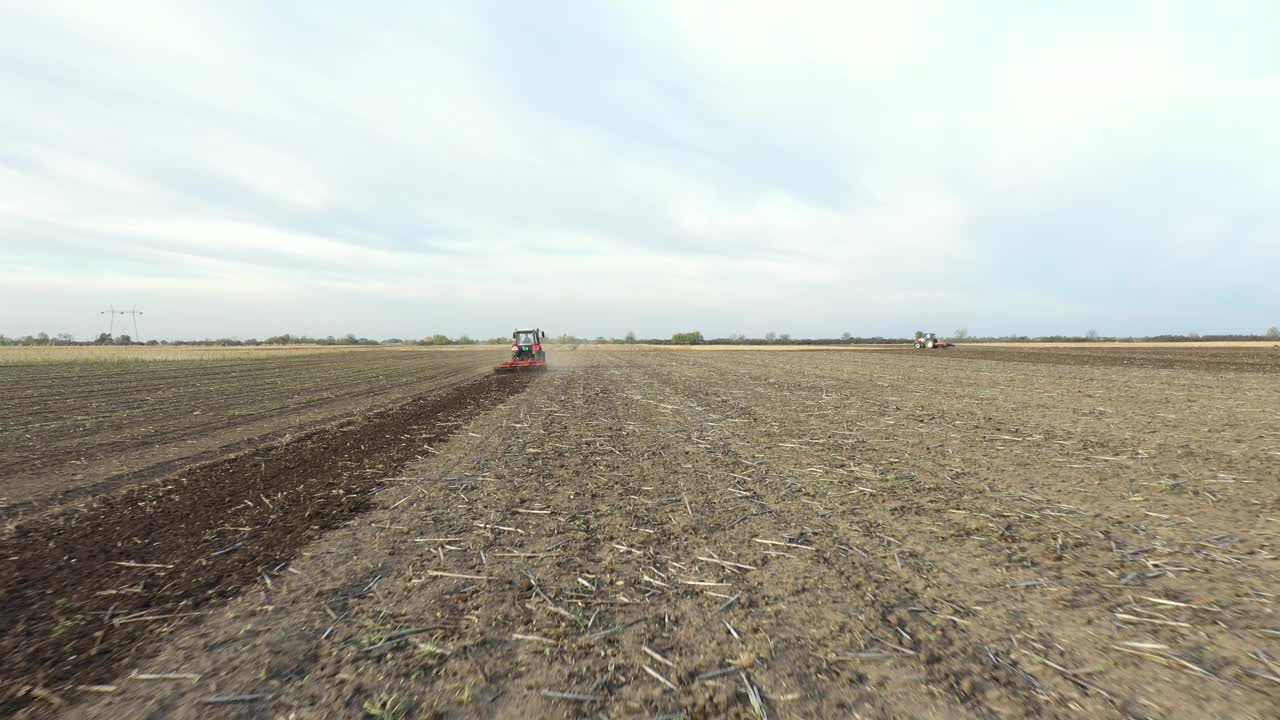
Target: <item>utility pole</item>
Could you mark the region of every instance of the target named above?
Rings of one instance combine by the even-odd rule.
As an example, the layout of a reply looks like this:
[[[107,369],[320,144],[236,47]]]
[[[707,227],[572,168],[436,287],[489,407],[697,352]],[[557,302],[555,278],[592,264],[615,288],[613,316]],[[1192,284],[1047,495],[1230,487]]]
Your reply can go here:
[[[101,311],[99,315],[108,315],[110,319],[108,335],[114,338],[114,319],[116,315],[128,315],[132,317],[133,325],[135,332],[133,338],[134,341],[141,342],[137,322],[137,316],[144,313],[136,309],[136,304],[130,311],[115,311],[113,303],[107,311]]]
[[[136,310],[136,306],[135,304],[129,314],[132,316],[135,331],[134,336],[134,340],[138,342],[142,342],[138,329],[137,322],[137,316],[142,313]]]
[[[117,313],[114,309],[114,305],[112,304],[107,311],[101,311],[99,315],[107,315],[109,318],[109,325],[108,336],[114,338],[114,318]]]

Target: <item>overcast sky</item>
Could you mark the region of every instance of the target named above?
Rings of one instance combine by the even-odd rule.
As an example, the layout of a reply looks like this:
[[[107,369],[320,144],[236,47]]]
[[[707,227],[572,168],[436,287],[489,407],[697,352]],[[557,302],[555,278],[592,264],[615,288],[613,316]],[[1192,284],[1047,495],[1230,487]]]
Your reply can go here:
[[[1280,317],[1280,7],[1272,2],[807,2],[767,0],[603,2],[177,2],[0,0],[0,332],[92,335],[106,328],[98,310],[137,305],[143,337],[263,336],[280,333],[415,337],[436,332],[490,337],[527,323],[578,335],[790,332],[793,336],[908,335],[915,329],[986,334],[1261,332]]]

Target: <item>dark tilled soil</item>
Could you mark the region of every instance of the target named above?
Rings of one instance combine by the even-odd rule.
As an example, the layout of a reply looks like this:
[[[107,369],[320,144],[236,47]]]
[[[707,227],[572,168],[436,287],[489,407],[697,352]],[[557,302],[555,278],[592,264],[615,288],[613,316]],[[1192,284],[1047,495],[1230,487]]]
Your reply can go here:
[[[1038,348],[1033,345],[1014,348],[976,345],[963,345],[949,349],[919,352],[923,355],[940,355],[947,358],[1021,363],[1150,369],[1173,369],[1230,372],[1280,373],[1280,346],[1260,342],[1257,347],[1197,347],[1189,344],[1186,348],[1160,347],[1125,348],[1121,347],[1084,348],[1076,347],[1050,347]]]
[[[377,349],[277,356],[265,351],[261,358],[114,363],[65,363],[0,367],[0,444],[0,518],[8,519],[172,474],[188,466],[260,446],[343,419],[400,403],[423,393],[483,375],[502,352]]]
[[[176,628],[209,614],[220,600],[236,595],[247,582],[268,582],[301,547],[368,508],[370,495],[408,461],[430,455],[437,445],[491,405],[525,389],[528,376],[488,377],[297,437],[292,441],[196,468],[162,482],[138,486],[83,507],[24,521],[0,540],[0,716],[12,713],[43,697],[46,709],[74,696],[74,687],[106,684]]]

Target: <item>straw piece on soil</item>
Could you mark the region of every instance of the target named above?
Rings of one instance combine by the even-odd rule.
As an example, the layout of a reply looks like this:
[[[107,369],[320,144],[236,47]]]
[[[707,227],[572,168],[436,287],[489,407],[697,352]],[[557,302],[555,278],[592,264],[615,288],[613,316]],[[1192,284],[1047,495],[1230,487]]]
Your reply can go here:
[[[642,645],[642,651],[656,660],[670,667],[675,668],[675,664],[655,651],[650,648],[646,645]]]
[[[518,640],[530,641],[551,644],[557,644],[556,640],[540,636],[516,633],[512,633],[512,638]]]
[[[431,576],[484,581],[490,581],[500,579],[491,576],[471,575],[446,572],[442,571],[429,570],[425,573]],[[422,580],[416,580],[413,582],[422,582]]]
[[[540,694],[545,697],[577,701],[580,702],[603,702],[604,698],[600,696],[571,692],[543,689]]]
[[[248,694],[217,696],[201,699],[198,703],[207,705],[228,704],[253,702],[273,697],[268,693],[259,693],[257,694]]]
[[[643,665],[642,668],[645,672],[656,679],[671,690],[677,692],[678,692],[678,688],[649,665]]]

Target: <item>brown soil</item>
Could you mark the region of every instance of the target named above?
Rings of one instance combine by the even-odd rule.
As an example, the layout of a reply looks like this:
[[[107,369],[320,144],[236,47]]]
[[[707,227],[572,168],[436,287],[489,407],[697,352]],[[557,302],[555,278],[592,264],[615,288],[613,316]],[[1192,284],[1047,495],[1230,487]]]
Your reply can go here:
[[[420,393],[483,375],[501,354],[382,350],[198,361],[102,363],[64,363],[0,367],[0,382],[7,390],[0,403],[0,517],[10,518],[61,503],[172,474],[188,466],[271,443],[330,422],[394,404]]]
[[[939,353],[700,353],[580,351],[557,358],[557,369],[469,426],[373,498],[374,510],[306,546],[287,567],[167,641],[158,656],[135,667],[161,679],[122,676],[96,700],[68,708],[68,717],[668,717],[1271,718],[1280,696],[1279,562],[1280,489],[1274,482],[1280,449],[1280,379],[1270,373],[1206,372],[1198,358],[1166,369],[1112,363],[1004,362],[991,349],[989,358]]]
[[[1076,365],[1157,369],[1193,369],[1222,372],[1280,373],[1280,345],[1259,343],[1257,347],[1205,348],[1190,346],[1186,348],[1150,347],[1124,348],[1037,348],[1033,345],[1014,348],[976,345],[963,345],[949,349],[929,351],[933,353],[944,353],[948,358],[1041,364]]]
[[[143,485],[76,509],[19,523],[0,543],[0,715],[19,710],[46,692],[64,694],[72,687],[105,683],[146,653],[166,634],[209,613],[218,601],[235,596],[247,582],[271,582],[300,548],[370,507],[370,495],[406,462],[425,456],[473,417],[525,387],[525,377],[485,377],[274,445],[196,468],[160,483]]]

